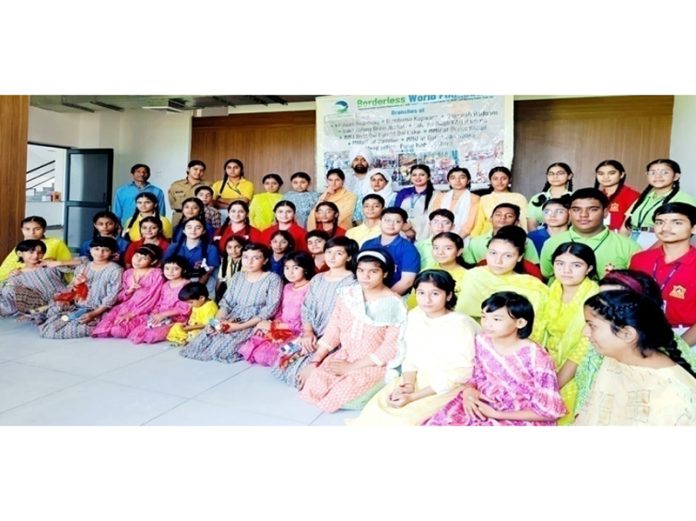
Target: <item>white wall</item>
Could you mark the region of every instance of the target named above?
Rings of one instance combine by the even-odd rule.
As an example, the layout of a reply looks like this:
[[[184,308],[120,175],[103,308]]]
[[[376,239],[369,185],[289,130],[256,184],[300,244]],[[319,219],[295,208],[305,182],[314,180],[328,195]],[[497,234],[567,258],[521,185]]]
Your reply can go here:
[[[675,96],[670,153],[670,158],[678,162],[682,170],[681,181],[681,187],[691,195],[696,196],[696,155],[695,151],[696,139],[696,96]]]
[[[152,169],[151,182],[159,186],[166,192],[172,181],[185,177],[186,165],[190,158],[191,130],[191,113],[171,114],[136,110],[120,112],[102,111],[92,113],[61,113],[30,107],[28,141],[80,148],[114,148],[114,189],[131,180],[130,167],[136,163],[147,163]]]

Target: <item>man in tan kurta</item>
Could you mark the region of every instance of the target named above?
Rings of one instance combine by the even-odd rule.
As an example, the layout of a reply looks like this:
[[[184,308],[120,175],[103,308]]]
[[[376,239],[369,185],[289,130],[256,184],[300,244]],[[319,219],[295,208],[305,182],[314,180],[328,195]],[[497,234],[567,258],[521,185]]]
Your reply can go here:
[[[168,191],[168,200],[173,212],[172,215],[172,227],[176,227],[182,217],[181,209],[183,201],[188,198],[195,196],[195,190],[198,186],[210,184],[202,180],[206,167],[205,163],[200,160],[193,160],[188,163],[185,179],[176,181],[171,184]]]

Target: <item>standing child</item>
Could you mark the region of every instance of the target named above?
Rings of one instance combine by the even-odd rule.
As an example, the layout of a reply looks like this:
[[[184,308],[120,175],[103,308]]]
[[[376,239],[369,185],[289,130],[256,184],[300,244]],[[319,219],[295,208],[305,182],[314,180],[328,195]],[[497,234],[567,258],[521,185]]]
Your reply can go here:
[[[47,222],[43,217],[37,216],[29,216],[21,221],[21,230],[24,240],[42,240],[46,246],[46,251],[44,255],[44,260],[68,261],[72,259],[72,255],[68,247],[62,240],[52,237],[46,237],[45,233],[47,226]],[[22,263],[14,252],[10,252],[4,260],[0,268],[0,281],[5,280],[11,272],[22,267]]]
[[[533,329],[534,311],[530,303],[525,297],[513,292],[497,292],[482,302],[481,324],[484,331],[475,338],[475,356],[473,376],[462,392],[423,424],[436,426],[457,425],[469,426],[484,425],[554,425],[557,418],[562,417],[566,410],[560,395],[553,361],[542,347],[528,339]]]
[[[163,252],[155,245],[146,245],[139,248],[132,259],[133,267],[124,272],[120,291],[118,295],[119,304],[103,315],[101,319],[92,332],[92,336],[104,338],[108,337],[123,338],[127,337],[137,322],[132,322],[135,317],[148,314],[159,300],[161,288],[163,281],[162,273],[158,266]]]
[[[279,192],[280,188],[283,184],[282,178],[277,174],[273,173],[269,173],[262,178],[262,183],[266,192],[255,194],[252,199],[249,206],[249,217],[251,225],[261,230],[265,229],[273,224],[274,216],[273,209],[276,203],[283,199],[283,195]]]
[[[653,216],[657,208],[669,202],[681,202],[696,206],[696,199],[679,188],[681,172],[680,166],[677,162],[670,159],[656,159],[647,164],[646,171],[648,185],[626,214],[626,219],[620,233],[635,240],[644,249],[651,247],[656,241]]]
[[[295,172],[290,179],[292,189],[284,194],[284,199],[294,204],[296,208],[296,217],[298,224],[305,229],[307,225],[307,219],[318,200],[320,193],[308,190],[311,183],[311,178],[306,172]]]
[[[178,296],[179,300],[187,303],[191,309],[190,317],[185,325],[178,322],[172,325],[166,337],[168,341],[180,347],[185,345],[198,335],[207,324],[214,318],[218,311],[218,306],[213,300],[209,300],[209,294],[206,286],[198,282],[189,282],[180,289]]]
[[[39,326],[39,333],[43,338],[70,339],[90,336],[97,324],[99,318],[117,302],[123,270],[120,266],[109,260],[112,254],[118,251],[118,245],[114,239],[106,237],[97,237],[90,242],[90,254],[94,260],[78,266],[75,271],[75,276],[70,287],[77,292],[78,287],[86,288],[87,292],[86,296],[82,293],[74,298],[72,303],[55,303],[48,309],[46,322]]]
[[[204,205],[204,213],[207,226],[208,225],[214,230],[220,228],[222,221],[220,211],[214,207],[213,202],[214,193],[212,187],[205,185],[200,185],[194,189],[195,197],[199,199]]]
[[[626,178],[626,174],[624,166],[618,160],[605,160],[598,164],[595,170],[596,175],[594,188],[600,189],[608,198],[609,202],[608,213],[609,211],[608,219],[605,223],[611,231],[620,231],[626,218],[626,213],[640,196],[640,193],[629,186],[625,184]]]
[[[133,256],[138,249],[145,245],[153,245],[165,252],[171,243],[164,236],[162,230],[162,223],[158,217],[152,216],[144,217],[140,222],[140,227],[141,239],[130,243],[125,253],[124,259],[125,267],[128,268],[132,267],[132,260]]]
[[[462,255],[464,245],[464,241],[459,234],[452,232],[443,232],[436,235],[432,238],[432,251],[435,263],[430,268],[446,271],[455,281],[454,295],[458,297],[464,284],[467,273],[470,266],[463,260]],[[413,309],[417,306],[416,289],[414,285],[414,289],[410,292],[406,303],[409,310]]]
[[[196,197],[191,197],[186,199],[182,203],[182,208],[181,213],[182,217],[181,221],[177,224],[173,231],[172,242],[176,242],[181,238],[185,221],[193,217],[200,217],[205,227],[208,237],[213,237],[216,229],[206,222],[204,205],[201,200]]]
[[[123,257],[130,243],[120,235],[120,223],[115,213],[108,211],[99,211],[94,215],[92,220],[94,227],[93,238],[100,236],[114,238],[117,242],[119,250],[111,260],[123,264]],[[87,257],[92,260],[89,256],[89,246],[91,238],[83,242],[79,251],[79,256]]]
[[[215,234],[214,241],[222,254],[228,239],[233,236],[242,238],[249,242],[264,243],[264,237],[261,231],[251,226],[249,220],[249,208],[246,202],[239,200],[229,204],[227,217],[222,226]]]
[[[306,230],[298,225],[295,220],[295,205],[287,200],[283,200],[275,205],[274,210],[275,219],[276,223],[263,231],[263,239],[262,243],[270,247],[270,240],[277,230],[286,231],[291,235],[298,250],[305,250],[306,240]]]
[[[143,343],[156,343],[164,341],[173,323],[186,323],[191,310],[190,305],[178,298],[179,292],[184,285],[188,283],[186,277],[187,261],[181,257],[173,257],[164,260],[163,271],[165,281],[162,286],[159,299],[149,315],[141,315],[133,319],[133,327],[128,337],[134,344]]]
[[[583,332],[604,359],[587,399],[576,420],[575,425],[627,425],[631,426],[658,425],[696,425],[696,374],[680,354],[671,328],[660,308],[652,301],[632,291],[615,290],[600,293],[587,300],[584,309],[586,324]]]
[[[168,218],[161,214],[156,196],[148,192],[142,192],[136,196],[136,209],[133,215],[128,221],[124,223],[122,235],[125,237],[129,237],[130,241],[136,241],[140,239],[140,221],[145,217],[150,216],[157,217],[161,220],[164,235],[167,239],[171,239],[172,235],[172,225]]]
[[[20,260],[22,267],[13,271],[5,281],[0,282],[0,316],[11,316],[17,313],[32,313],[49,304],[55,294],[66,291],[61,269],[43,267],[43,260],[46,250],[46,244],[40,240],[24,240],[19,243],[14,251]],[[40,319],[37,315],[36,319]]]
[[[278,230],[272,234],[270,244],[272,252],[269,262],[269,270],[274,273],[282,277],[283,275],[283,264],[285,259],[289,253],[295,250],[294,240],[288,231]]]
[[[187,272],[191,280],[200,282],[207,285],[210,294],[214,294],[215,282],[215,271],[220,264],[218,251],[209,241],[205,226],[204,218],[200,216],[195,216],[183,221],[184,226],[183,233],[178,241],[172,243],[166,251],[164,259],[179,255],[186,259],[188,263]]]
[[[307,249],[314,261],[315,268],[317,273],[328,271],[328,266],[325,261],[325,256],[324,252],[326,243],[330,238],[326,232],[319,230],[314,230],[307,233],[306,239]]]
[[[241,237],[231,236],[227,241],[225,245],[225,249],[221,257],[221,261],[216,284],[215,301],[219,302],[224,294],[234,274],[241,270],[242,266],[241,260],[243,247],[249,242]]]
[[[547,167],[546,174],[546,181],[541,192],[534,195],[530,198],[527,210],[527,229],[531,231],[543,222],[543,205],[546,200],[553,198],[560,198],[573,192],[573,173],[571,167],[567,164],[563,162],[555,162]]]
[[[555,280],[551,283],[548,296],[541,309],[538,318],[541,328],[540,343],[545,346],[555,363],[561,395],[568,413],[558,421],[558,425],[570,425],[575,417],[575,405],[577,397],[577,387],[575,376],[578,367],[586,356],[590,346],[582,332],[585,325],[583,307],[586,299],[598,292],[596,261],[594,253],[590,247],[581,243],[567,242],[558,246],[552,256]]]
[[[282,290],[282,281],[278,275],[263,270],[268,263],[270,252],[264,245],[249,243],[243,248],[242,261],[243,270],[234,275],[229,287],[220,303],[220,308],[216,318],[220,321],[217,328],[209,326],[180,352],[181,356],[203,361],[215,360],[226,363],[236,362],[242,358],[238,351],[240,346],[251,337],[254,327],[260,322],[273,316],[279,304]]]
[[[279,355],[281,346],[287,344],[288,340],[297,338],[302,331],[301,308],[308,291],[310,280],[315,275],[314,262],[311,256],[305,252],[290,252],[284,260],[284,278],[287,282],[284,287],[280,306],[273,319],[260,321],[255,327],[254,335],[240,348],[239,352],[248,362],[268,366],[274,365]]]

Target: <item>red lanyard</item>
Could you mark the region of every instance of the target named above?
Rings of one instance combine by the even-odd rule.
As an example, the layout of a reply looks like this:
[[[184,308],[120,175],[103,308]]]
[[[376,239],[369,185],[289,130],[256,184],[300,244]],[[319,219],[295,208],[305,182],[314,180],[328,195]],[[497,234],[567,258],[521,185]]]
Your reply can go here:
[[[660,289],[661,294],[677,272],[681,266],[682,262],[675,262],[674,266],[667,276],[663,283],[660,284],[657,278],[657,274],[658,264],[660,259],[656,259],[656,260],[653,266],[653,277],[656,282],[658,282]]]

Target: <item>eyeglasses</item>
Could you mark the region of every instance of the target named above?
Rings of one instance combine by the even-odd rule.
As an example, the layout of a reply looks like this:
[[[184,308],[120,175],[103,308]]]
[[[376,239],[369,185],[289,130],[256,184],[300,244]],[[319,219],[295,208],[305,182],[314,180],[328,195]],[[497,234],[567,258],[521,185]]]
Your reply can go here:
[[[658,175],[663,176],[668,176],[674,173],[670,170],[649,170],[648,172],[647,170],[647,175],[653,177]]]
[[[562,215],[567,213],[567,210],[564,208],[560,208],[556,209],[547,209],[543,210],[543,215],[547,216],[552,215]]]

